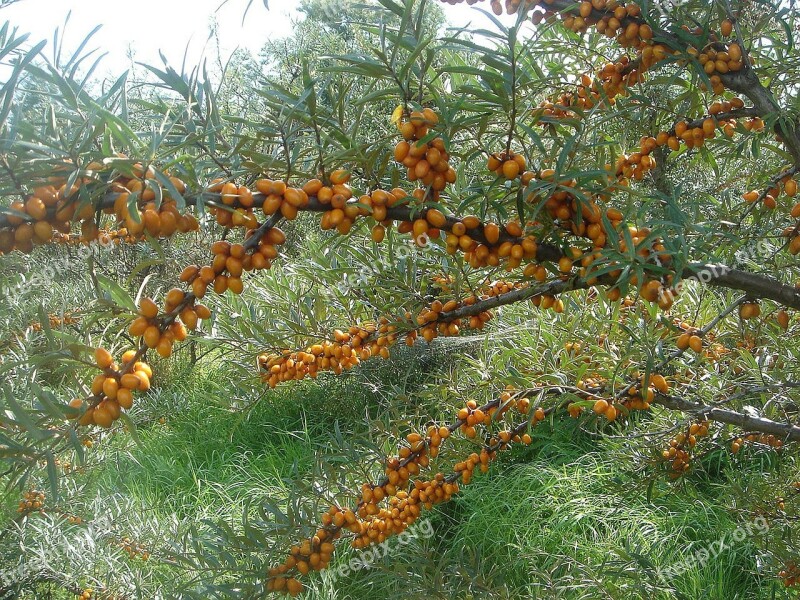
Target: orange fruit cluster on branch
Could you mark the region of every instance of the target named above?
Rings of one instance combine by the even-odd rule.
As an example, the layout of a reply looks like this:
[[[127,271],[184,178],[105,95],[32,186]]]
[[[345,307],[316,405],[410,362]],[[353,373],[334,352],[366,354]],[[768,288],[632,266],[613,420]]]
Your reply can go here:
[[[535,236],[526,235],[518,221],[510,221],[502,227],[493,223],[484,224],[476,217],[468,216],[453,225],[445,240],[446,247],[448,254],[455,254],[459,251],[464,252],[466,261],[474,268],[486,266],[496,266],[505,261],[507,271],[519,267],[523,260],[533,260],[537,259],[538,242]],[[476,241],[473,232],[482,233],[485,243]]]
[[[376,356],[389,357],[389,347],[395,343],[397,338],[396,326],[389,323],[388,319],[382,318],[377,325],[368,323],[363,325],[350,327],[348,331],[335,330],[332,342],[328,340],[312,345],[303,351],[293,352],[286,350],[280,355],[270,354],[263,354],[258,357],[259,368],[263,371],[262,379],[272,387],[282,382],[303,379],[307,377],[316,378],[320,371],[331,371],[338,374],[359,364],[363,360]]]
[[[662,451],[661,455],[664,460],[669,462],[669,474],[670,478],[674,479],[679,477],[688,471],[691,467],[691,453],[699,438],[707,436],[709,432],[709,421],[704,420],[696,423],[692,423],[686,430],[676,435],[669,443],[669,447]]]
[[[129,410],[133,404],[133,393],[137,391],[143,392],[149,390],[153,373],[149,365],[141,360],[143,352],[132,350],[126,351],[122,356],[121,365],[117,364],[110,353],[102,348],[96,348],[95,353],[95,364],[102,372],[92,380],[91,391],[93,395],[86,410],[79,418],[79,424],[84,425],[95,424],[101,427],[110,427],[121,415],[122,409]],[[74,408],[81,408],[84,404],[84,400],[76,399],[69,404]]]
[[[434,201],[439,199],[440,194],[448,183],[456,182],[456,173],[449,163],[449,154],[441,137],[429,138],[430,129],[437,125],[439,118],[435,111],[429,107],[419,111],[413,111],[402,116],[396,125],[404,139],[395,146],[394,158],[407,168],[407,177],[410,182],[418,181],[430,190],[426,195]]]
[[[417,520],[423,510],[448,500],[459,491],[458,478],[468,484],[476,468],[485,473],[499,451],[509,448],[512,443],[530,444],[532,440],[526,430],[546,418],[545,410],[537,408],[531,418],[526,416],[518,425],[499,431],[496,436],[488,437],[479,452],[473,452],[466,460],[455,464],[452,475],[437,472],[431,479],[413,478],[439,455],[440,446],[459,429],[468,437],[475,437],[475,427],[500,423],[506,414],[527,415],[531,408],[529,399],[507,389],[497,398],[480,407],[471,400],[459,411],[457,420],[449,426],[428,426],[425,436],[418,433],[408,433],[397,454],[387,459],[384,479],[376,485],[365,483],[361,489],[358,503],[355,509],[333,506],[321,517],[322,525],[312,537],[293,547],[285,561],[269,570],[268,590],[297,595],[304,589],[297,577],[326,568],[332,559],[335,541],[346,531],[356,534],[350,545],[360,550],[403,532]]]
[[[117,541],[115,545],[128,555],[129,559],[140,558],[146,561],[150,558],[150,553],[144,545],[138,542],[132,540],[126,536]]]
[[[752,433],[742,437],[737,437],[731,442],[730,449],[732,454],[738,454],[744,446],[746,444],[759,444],[767,446],[771,448],[780,449],[783,445],[783,441],[779,438],[771,434],[758,434]],[[800,492],[800,487],[795,482],[795,489]]]
[[[17,510],[18,513],[27,514],[37,511],[42,511],[46,500],[45,494],[41,490],[32,489],[23,493],[23,499],[19,502]]]
[[[80,241],[86,243],[97,240],[103,236],[108,240],[134,241],[142,239],[145,233],[155,237],[168,237],[178,232],[196,231],[199,226],[193,215],[179,211],[176,200],[170,197],[168,190],[159,188],[160,206],[156,206],[155,175],[152,169],[145,171],[139,163],[133,167],[133,178],[118,174],[112,177],[108,166],[93,161],[83,172],[87,175],[78,178],[69,189],[66,184],[66,178],[60,174],[51,178],[54,183],[35,186],[23,201],[15,201],[10,204],[6,220],[7,226],[0,228],[0,254],[13,251],[30,252],[34,247],[51,241],[69,242],[73,222],[81,222]],[[105,214],[116,215],[119,228],[111,234],[100,229],[94,220],[101,209]],[[94,191],[99,189],[115,194],[113,204],[94,203],[90,199]],[[170,181],[173,188],[182,194],[186,185],[179,179],[171,176]]]
[[[480,302],[509,292],[526,285],[503,282],[496,282],[486,287],[486,292],[479,297],[471,296],[462,301],[452,300],[444,302],[435,299],[429,307],[422,309],[415,318],[408,312],[394,323],[384,316],[376,324],[370,323],[351,326],[347,331],[335,330],[333,339],[314,344],[301,351],[284,350],[281,354],[262,354],[257,358],[263,381],[273,387],[282,382],[303,379],[307,377],[316,378],[320,372],[327,371],[339,374],[374,356],[389,358],[391,348],[401,335],[405,336],[406,344],[410,346],[421,336],[429,342],[439,336],[457,336],[463,330],[480,330],[492,317],[491,311],[480,309]],[[471,314],[460,317],[447,318],[447,314],[467,307],[475,307]]]
[[[154,349],[163,357],[171,356],[173,343],[183,341],[187,338],[188,330],[195,330],[200,319],[209,319],[211,312],[205,305],[195,304],[195,299],[178,288],[174,288],[167,293],[163,312],[160,317],[157,304],[151,298],[144,298],[140,301],[139,310],[139,316],[129,325],[129,334],[134,337],[142,337],[147,348]],[[179,316],[182,322],[175,321],[174,316]],[[169,324],[165,323],[166,319],[170,320]]]
[[[713,103],[710,108],[709,115],[698,120],[689,122],[683,120],[676,123],[672,130],[658,133],[656,139],[659,146],[667,145],[673,151],[678,151],[683,143],[689,149],[702,147],[706,141],[715,138],[717,129],[721,127],[726,137],[732,137],[735,132],[736,118],[724,116],[734,110],[744,108],[744,102],[738,98],[734,98],[728,101]],[[758,131],[763,130],[764,126],[763,122],[759,117],[743,121],[743,127],[749,131]]]
[[[585,111],[604,103],[614,105],[618,96],[628,94],[628,88],[642,81],[644,77],[639,69],[643,69],[647,63],[643,60],[631,61],[628,56],[624,56],[614,63],[606,63],[594,78],[587,74],[583,74],[574,92],[566,92],[557,97],[544,101],[533,111],[535,116],[545,116],[559,119],[578,116],[574,109]],[[668,52],[664,45],[646,46],[645,54],[655,62],[662,60]],[[545,121],[540,125],[546,125]]]
[[[67,312],[62,315],[50,314],[48,316],[48,321],[50,329],[59,328],[68,325],[76,324],[80,322],[80,317],[76,316],[76,312]],[[30,329],[37,332],[42,331],[43,327],[42,323],[38,322],[32,322],[29,326]]]
[[[199,230],[199,224],[191,213],[181,214],[175,200],[168,199],[162,202],[159,208],[153,201],[144,202],[131,213],[130,208],[130,197],[128,193],[120,193],[115,200],[113,210],[119,221],[124,224],[124,228],[117,230],[114,236],[132,241],[143,239],[145,232],[155,238],[172,236],[177,232],[184,233]],[[84,221],[82,225],[82,240],[86,242],[96,239],[101,234],[93,222]],[[138,180],[132,180],[127,184],[137,189],[132,183],[142,183]]]
[[[468,317],[452,319],[444,319],[441,313],[449,313],[466,306],[473,306],[480,300],[484,300],[506,292],[497,287],[491,287],[488,294],[479,297],[470,297],[461,302],[455,300],[451,300],[444,303],[438,300],[434,301],[429,308],[423,310],[416,316],[416,322],[421,328],[421,335],[426,341],[430,342],[438,336],[457,336],[464,329],[481,330],[492,317],[491,311],[481,311],[476,315]],[[410,333],[407,339],[413,341],[416,337],[416,331]]]
[[[503,177],[508,180],[514,180],[522,173],[521,183],[526,186],[534,177],[534,173],[530,171],[525,171],[527,164],[525,158],[520,154],[511,151],[491,154],[487,162],[487,166],[488,170],[493,171],[499,177]]]
[[[34,188],[31,194],[23,201],[15,201],[10,204],[7,219],[8,227],[0,229],[0,254],[8,253],[14,250],[27,253],[32,251],[34,246],[49,242],[55,238],[61,242],[71,230],[71,221],[75,213],[75,204],[66,197],[66,189],[58,190],[54,185],[45,185]],[[83,208],[80,215],[89,218],[92,213]]]

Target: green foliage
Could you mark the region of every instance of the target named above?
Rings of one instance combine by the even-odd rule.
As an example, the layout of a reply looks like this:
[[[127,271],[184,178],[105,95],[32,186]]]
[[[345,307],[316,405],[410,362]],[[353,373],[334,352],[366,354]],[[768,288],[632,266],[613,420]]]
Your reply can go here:
[[[264,574],[301,538],[313,533],[329,504],[352,505],[362,483],[377,480],[407,434],[450,421],[466,400],[489,401],[506,387],[535,390],[534,407],[574,401],[589,410],[594,402],[578,397],[578,382],[597,377],[617,391],[670,355],[676,331],[672,316],[701,327],[723,313],[739,295],[689,283],[668,316],[649,305],[623,306],[594,290],[565,294],[563,315],[533,310],[528,302],[501,308],[485,332],[394,349],[390,361],[366,363],[353,371],[267,390],[256,373],[259,354],[303,348],[353,324],[416,313],[435,298],[463,297],[497,279],[531,280],[498,267],[474,269],[436,242],[421,250],[392,230],[383,244],[372,243],[365,219],[347,237],[319,231],[316,216],[305,214],[283,227],[289,240],[272,269],[251,276],[243,294],[207,297],[214,316],[169,359],[154,359],[153,389],[108,434],[75,426],[69,400],[84,395],[94,373],[86,353],[97,346],[123,351],[134,343],[126,331],[141,296],[163,297],[186,264],[206,264],[209,245],[227,233],[205,216],[201,232],[178,239],[108,247],[48,246],[0,257],[0,388],[0,449],[4,489],[0,560],[13,576],[0,569],[0,596],[65,598],[88,586],[126,597],[236,598],[264,595]],[[0,59],[12,65],[0,93],[0,196],[14,200],[57,171],[66,175],[68,187],[88,174],[91,160],[105,161],[118,174],[131,175],[140,163],[155,168],[149,185],[185,202],[166,175],[177,175],[196,193],[218,178],[251,185],[262,176],[299,183],[348,166],[356,195],[403,184],[407,175],[391,154],[397,139],[392,110],[434,107],[458,177],[439,206],[459,215],[533,224],[540,241],[564,248],[571,243],[546,214],[543,200],[572,179],[580,205],[609,185],[605,166],[677,120],[705,115],[709,97],[697,87],[705,79],[670,59],[608,110],[593,109],[562,120],[537,113],[541,101],[571,89],[580,73],[596,71],[619,54],[618,44],[596,33],[579,36],[555,22],[533,28],[526,19],[494,19],[491,31],[446,30],[446,12],[433,2],[378,0],[331,13],[329,2],[302,1],[304,17],[289,38],[268,40],[258,58],[238,52],[221,68],[149,65],[110,81],[99,81],[90,36],[73,52],[57,46],[52,59],[7,24],[0,28]],[[434,533],[414,540],[369,568],[340,577],[335,570],[362,554],[341,545],[331,569],[309,581],[310,597],[607,598],[788,598],[775,575],[796,556],[796,504],[787,485],[800,478],[792,446],[779,451],[754,443],[735,456],[726,451],[741,432],[723,425],[699,443],[692,471],[675,484],[660,456],[672,437],[703,416],[659,409],[631,417],[625,427],[590,415],[579,421],[551,415],[533,431],[532,445],[500,456],[496,471],[466,487],[456,500],[424,514]],[[740,126],[732,140],[720,134],[701,150],[660,151],[653,175],[614,194],[625,223],[650,226],[679,273],[691,261],[724,262],[792,284],[798,262],[780,249],[784,214],[742,204],[741,192],[766,186],[787,160],[786,150]],[[773,320],[777,307],[765,302],[762,322],[720,319],[713,341],[728,353],[730,370],[692,353],[678,358],[665,371],[687,398],[785,422],[797,420],[798,350],[795,325],[786,335]],[[741,21],[761,76],[782,102],[781,119],[797,118],[796,10],[779,3],[742,6]],[[666,268],[637,254],[626,229],[603,252],[625,293]],[[532,170],[555,168],[557,179],[517,186],[485,170],[487,155],[505,150],[521,153]],[[667,581],[658,574],[760,517],[771,526]],[[708,31],[718,23],[722,5],[689,1],[676,10]],[[35,487],[48,496],[46,513],[17,514],[20,493]],[[478,447],[460,437],[438,459],[446,470]],[[81,188],[80,206],[105,196],[109,185],[98,180]],[[148,559],[119,547],[125,536],[148,550]],[[453,278],[450,291],[433,282],[440,274]],[[79,320],[64,326],[49,323],[70,314]],[[199,214],[212,196],[199,194]]]

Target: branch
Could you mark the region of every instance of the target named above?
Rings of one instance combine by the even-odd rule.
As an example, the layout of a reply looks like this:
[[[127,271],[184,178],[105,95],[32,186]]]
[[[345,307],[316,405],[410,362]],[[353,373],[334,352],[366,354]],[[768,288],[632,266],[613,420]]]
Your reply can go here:
[[[756,417],[730,410],[707,405],[699,402],[695,402],[672,396],[658,393],[655,399],[656,403],[672,410],[694,413],[699,417],[736,426],[744,430],[751,430],[779,436],[784,441],[800,441],[800,427],[789,423],[781,423],[762,417]]]
[[[783,284],[771,277],[747,272],[731,268],[723,264],[713,264],[691,263],[683,273],[683,278],[696,280],[707,284],[745,292],[752,298],[763,298],[772,300],[784,306],[800,310],[800,289],[789,285]]]
[[[754,298],[763,298],[772,300],[784,306],[800,310],[800,289],[784,284],[773,278],[738,270],[723,264],[691,263],[683,273],[683,278],[696,280],[705,284],[742,291]],[[387,208],[387,219],[398,221],[409,221],[424,217],[428,209],[405,205]],[[231,209],[236,206],[227,206],[217,202],[221,195],[203,191],[202,193],[184,197],[186,205],[194,205],[201,203],[224,209]],[[564,255],[561,249],[554,245],[538,243],[536,259],[541,262],[556,262]],[[312,212],[322,212],[330,210],[330,206],[321,203],[314,197],[310,197],[308,205],[297,210]],[[480,243],[487,243],[481,223],[478,228],[466,230],[470,237]],[[112,207],[118,195],[112,193],[105,196],[97,206],[97,210]],[[455,216],[447,216],[443,230],[449,231],[462,220]],[[498,244],[507,241],[518,243],[523,240],[513,237],[502,228]],[[572,283],[572,287],[557,290],[553,293],[588,287],[584,284]],[[0,229],[8,225],[7,216],[0,213]],[[253,197],[259,202],[263,202],[264,198],[263,194],[257,193]],[[260,237],[254,235],[250,243],[256,243]],[[270,218],[270,223],[262,226],[268,228],[275,224]],[[538,294],[530,292],[529,297]],[[49,207],[53,212],[56,207]]]

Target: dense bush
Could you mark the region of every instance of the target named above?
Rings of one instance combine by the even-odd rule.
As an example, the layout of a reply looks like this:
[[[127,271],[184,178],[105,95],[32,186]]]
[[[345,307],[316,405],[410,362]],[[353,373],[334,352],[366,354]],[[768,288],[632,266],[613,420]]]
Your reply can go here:
[[[791,594],[800,577],[796,556],[798,344],[800,209],[796,196],[800,149],[796,7],[774,2],[491,1],[493,29],[470,32],[446,28],[447,7],[427,1],[378,0],[335,14],[325,2],[302,3],[305,18],[287,40],[269,42],[259,58],[235,53],[224,73],[148,66],[147,72],[98,82],[86,64],[86,47],[54,58],[8,25],[0,30],[0,58],[8,63],[0,98],[0,315],[3,406],[0,429],[5,487],[0,579],[3,597],[260,597],[276,591],[320,597],[772,598]]]

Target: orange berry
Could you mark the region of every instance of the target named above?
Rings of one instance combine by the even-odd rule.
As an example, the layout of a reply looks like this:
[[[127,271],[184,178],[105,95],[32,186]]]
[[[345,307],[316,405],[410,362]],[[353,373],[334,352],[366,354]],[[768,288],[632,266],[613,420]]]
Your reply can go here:
[[[502,171],[503,175],[506,179],[511,180],[515,179],[520,173],[520,166],[518,162],[512,159],[504,162],[502,166]]]
[[[159,310],[157,305],[151,298],[145,297],[140,300],[139,309],[140,314],[144,317],[148,319],[152,319],[157,317]]]
[[[97,348],[95,351],[95,359],[97,366],[101,369],[106,369],[110,367],[113,362],[113,358],[111,354],[106,350],[102,348]]]
[[[161,332],[158,327],[154,325],[148,326],[143,335],[144,341],[148,348],[155,349],[158,345],[161,338]]]
[[[702,352],[703,344],[702,338],[696,335],[692,335],[689,339],[689,346],[694,352],[698,353]]]

